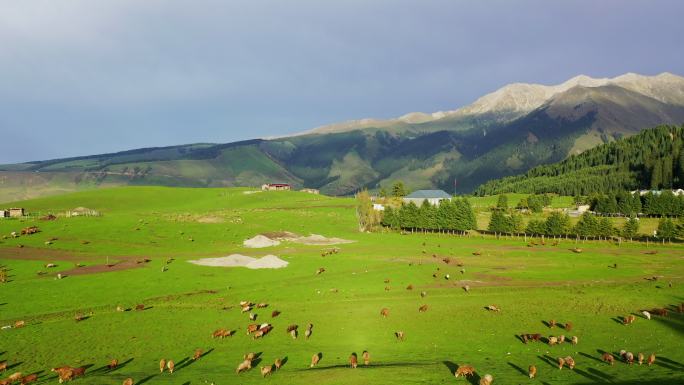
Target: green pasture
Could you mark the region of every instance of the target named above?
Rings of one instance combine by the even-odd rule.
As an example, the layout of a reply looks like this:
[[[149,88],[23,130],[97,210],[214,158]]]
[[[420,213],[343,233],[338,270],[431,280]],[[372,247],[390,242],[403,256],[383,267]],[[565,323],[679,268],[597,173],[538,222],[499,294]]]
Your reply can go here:
[[[0,330],[0,361],[7,359],[11,372],[40,373],[39,384],[58,383],[50,368],[63,365],[88,366],[87,375],[73,384],[114,385],[131,376],[139,384],[215,385],[268,383],[279,384],[475,384],[486,373],[494,375],[494,384],[676,384],[684,382],[684,315],[671,311],[668,317],[655,316],[650,321],[639,316],[633,325],[621,325],[620,317],[647,309],[667,307],[684,302],[684,249],[679,244],[649,245],[633,242],[585,242],[580,254],[570,250],[578,245],[565,239],[556,246],[527,247],[523,239],[496,239],[473,234],[467,237],[435,234],[358,233],[353,200],[290,192],[249,193],[250,189],[212,189],[128,187],[80,192],[15,203],[34,213],[59,215],[54,222],[37,218],[0,221],[0,236],[32,225],[41,228],[38,234],[0,240],[0,263],[8,272],[9,282],[0,285],[0,327],[24,319],[26,327]],[[313,233],[356,241],[341,245],[339,254],[320,256],[328,247],[285,242],[275,247],[247,250],[241,242],[257,233],[289,231],[304,235]],[[199,266],[187,262],[193,259],[234,254],[257,256],[273,254],[289,262],[287,268],[258,270]],[[269,303],[267,309],[256,309],[257,322],[270,322],[275,328],[261,340],[254,340],[244,332],[250,321],[237,304],[242,300]],[[600,361],[602,351],[617,352],[622,349],[658,355],[655,366],[616,364],[612,367]],[[151,259],[127,270],[55,277],[60,272],[73,271],[76,262],[90,267],[121,259]],[[579,336],[579,345],[552,346],[540,343],[523,344],[515,335],[522,333]],[[253,370],[237,375],[234,370],[247,352],[261,353]],[[350,353],[371,353],[371,365],[353,370],[346,365]],[[263,380],[258,370],[278,358],[287,360],[283,368]],[[465,380],[452,377],[456,366],[465,364],[476,367],[477,377]],[[62,217],[77,206],[99,211],[100,217]],[[557,370],[555,358],[571,355],[577,363],[575,370]],[[158,363],[162,357],[176,361],[176,372],[159,374]],[[221,340],[211,339],[211,333],[220,327],[235,330],[235,336]],[[573,330],[549,329],[542,321],[572,322]],[[295,341],[284,331],[289,324],[299,324],[301,336]],[[116,312],[117,305],[130,308],[143,303],[147,310]],[[538,367],[538,379],[527,378],[527,367],[533,364]],[[308,368],[312,354],[323,353],[317,368]],[[302,334],[307,323],[314,323],[312,338],[305,340]],[[196,362],[189,359],[197,347],[208,353]],[[110,372],[105,366],[114,357],[124,364]],[[91,314],[85,321],[75,322],[76,313]],[[395,331],[405,332],[405,342],[395,340]],[[486,305],[497,305],[501,312],[486,311]],[[390,309],[389,318],[380,317],[381,308]],[[420,305],[428,305],[428,312],[419,313]],[[282,313],[274,319],[271,314],[275,309]]]

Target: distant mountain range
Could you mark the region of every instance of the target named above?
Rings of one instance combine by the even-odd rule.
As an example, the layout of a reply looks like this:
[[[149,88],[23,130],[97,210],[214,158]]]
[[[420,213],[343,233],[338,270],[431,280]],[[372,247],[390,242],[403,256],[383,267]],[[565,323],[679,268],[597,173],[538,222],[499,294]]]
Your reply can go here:
[[[0,187],[5,187],[0,200],[99,186],[127,185],[214,186],[258,185],[268,182],[284,182],[321,189],[323,193],[339,195],[349,194],[361,188],[375,189],[401,179],[411,188],[441,188],[451,192],[470,192],[488,180],[523,173],[536,166],[556,162],[588,149],[661,124],[684,124],[684,78],[668,73],[652,76],[644,76],[630,73],[610,79],[595,79],[585,76],[578,76],[556,86],[514,83],[480,98],[470,105],[455,110],[430,113],[413,112],[391,120],[363,119],[324,126],[293,136],[271,139],[258,139],[227,144],[196,144],[158,148],[148,148],[117,153],[0,166]]]

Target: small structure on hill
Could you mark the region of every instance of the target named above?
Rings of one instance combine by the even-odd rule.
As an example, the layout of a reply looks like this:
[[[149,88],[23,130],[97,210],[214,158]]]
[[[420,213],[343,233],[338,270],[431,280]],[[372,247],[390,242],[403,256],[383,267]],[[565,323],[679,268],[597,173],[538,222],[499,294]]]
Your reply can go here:
[[[25,211],[24,208],[10,208],[9,211],[9,216],[12,217],[22,217],[25,215]]]
[[[424,201],[428,201],[429,204],[434,205],[438,205],[443,200],[451,200],[451,195],[442,190],[418,190],[403,198],[404,203],[408,203],[412,202],[418,206],[422,205]]]
[[[98,211],[90,209],[83,207],[78,207],[74,209],[66,212],[65,216],[67,217],[86,216],[99,216],[101,215]]]
[[[291,188],[293,187],[289,184],[283,183],[271,183],[267,184],[263,184],[261,188],[263,192],[264,191],[285,191],[293,189]]]
[[[0,210],[0,218],[5,218],[9,217],[9,211],[7,210]]]
[[[312,194],[318,194],[320,193],[318,189],[306,188],[304,188],[299,191]]]

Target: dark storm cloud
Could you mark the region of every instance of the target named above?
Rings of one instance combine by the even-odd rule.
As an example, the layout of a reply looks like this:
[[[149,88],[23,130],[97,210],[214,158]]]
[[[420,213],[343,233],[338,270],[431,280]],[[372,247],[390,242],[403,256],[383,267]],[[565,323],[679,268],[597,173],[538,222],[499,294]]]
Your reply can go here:
[[[4,141],[23,143],[18,149],[3,148],[0,163],[106,152],[139,147],[199,142],[221,142],[297,132],[327,123],[366,117],[390,118],[409,112],[455,109],[510,82],[559,83],[580,73],[596,77],[614,76],[627,72],[655,74],[665,71],[684,74],[682,16],[684,8],[681,1],[650,0],[636,1],[430,1],[319,1],[252,0],[248,1],[0,0],[0,132]]]

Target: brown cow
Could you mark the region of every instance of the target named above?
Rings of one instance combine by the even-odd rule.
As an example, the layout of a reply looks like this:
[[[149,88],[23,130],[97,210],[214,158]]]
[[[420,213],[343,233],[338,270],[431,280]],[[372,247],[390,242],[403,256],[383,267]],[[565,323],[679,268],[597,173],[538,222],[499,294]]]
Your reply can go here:
[[[281,368],[282,364],[282,360],[279,358],[277,358],[274,363],[274,365],[276,369],[277,370]]]
[[[199,349],[196,349],[193,355],[192,359],[195,361],[202,357],[203,351],[204,350],[197,348]]]
[[[368,351],[364,351],[362,355],[364,361],[364,365],[368,366],[370,363],[370,356]]]
[[[419,307],[419,312],[426,312],[428,309],[428,305],[425,304]]]
[[[530,378],[535,378],[537,373],[537,369],[536,366],[532,365],[528,368],[529,379]]]
[[[470,365],[460,365],[454,374],[456,378],[457,377],[461,376],[466,377],[470,377],[474,375],[475,371],[475,369]]]
[[[493,376],[490,374],[487,374],[479,380],[479,385],[491,385],[493,382]]]
[[[380,313],[381,315],[382,316],[386,318],[387,316],[388,318],[389,313],[389,309],[387,308],[383,308]]]
[[[614,356],[611,354],[607,352],[606,352],[602,354],[602,360],[612,366],[614,363]]]
[[[413,290],[413,286],[414,285],[410,284],[406,287],[406,290]]]
[[[312,367],[312,368],[318,364],[320,360],[320,353],[317,353],[312,356],[310,367]]]
[[[561,371],[562,369],[565,364],[565,360],[563,358],[559,357],[558,359],[557,357],[558,366]]]
[[[273,318],[274,318],[280,315],[281,313],[280,311],[276,310],[274,310],[271,315],[272,317]]]
[[[265,377],[271,374],[272,372],[272,366],[268,365],[270,366],[262,367],[260,369],[262,376],[263,377]]]
[[[175,368],[175,365],[173,361],[171,360],[170,359],[167,363],[167,367],[170,373],[171,374],[172,374]]]
[[[548,344],[551,346],[558,344],[558,338],[552,336],[548,338]]]
[[[568,356],[564,358],[565,363],[571,370],[574,369],[575,365],[575,361],[574,360],[571,356]]]
[[[557,320],[553,319],[549,321],[549,328],[555,328],[556,326],[556,321]]]
[[[253,361],[255,359],[256,355],[255,353],[251,352],[243,356],[243,359],[246,360]]]
[[[160,374],[161,373],[163,373],[166,367],[167,362],[166,361],[166,360],[162,358],[159,363]]]
[[[260,303],[255,306],[258,308],[265,308],[269,305],[266,303]]]
[[[573,328],[573,324],[571,322],[567,322],[564,326],[564,329],[569,332],[570,330],[571,332]]]
[[[653,354],[649,355],[647,363],[649,367],[650,366],[655,363],[656,359],[656,357],[655,353],[651,353]]]
[[[11,385],[10,380],[8,379],[0,379],[0,385]]]
[[[238,374],[244,371],[251,369],[252,361],[250,360],[245,360],[241,363],[240,363],[236,370],[236,374],[237,372]]]
[[[353,368],[357,368],[358,364],[358,361],[356,353],[352,353],[349,358],[350,367]]]
[[[24,320],[18,320],[20,321],[15,321],[14,326],[14,328],[20,328],[25,326],[26,324]]]
[[[118,365],[118,360],[116,359],[112,359],[108,365],[107,365],[110,370],[111,370],[115,369]]]
[[[6,361],[1,361],[0,364],[0,371],[5,372],[7,370],[8,362]]]
[[[630,315],[623,317],[623,324],[626,325],[631,324],[635,321],[636,317],[633,315]]]
[[[23,376],[24,375],[20,372],[15,372],[7,378],[10,382],[11,383],[19,381]]]
[[[247,333],[248,335],[255,332],[259,330],[259,326],[255,324],[249,324],[247,327]]]
[[[145,310],[145,305],[143,304],[137,304],[135,308],[135,310],[140,311]]]
[[[578,338],[577,336],[573,336],[571,340],[571,341],[573,345],[577,345],[578,343]]]
[[[77,368],[73,368],[72,371],[73,377],[83,376],[85,375],[86,367],[79,367]]]
[[[37,381],[38,376],[36,375],[38,374],[31,374],[27,376],[21,378],[21,383],[22,385],[29,384],[29,383]]]
[[[122,385],[133,385],[134,383],[132,378],[129,378],[125,379]]]

